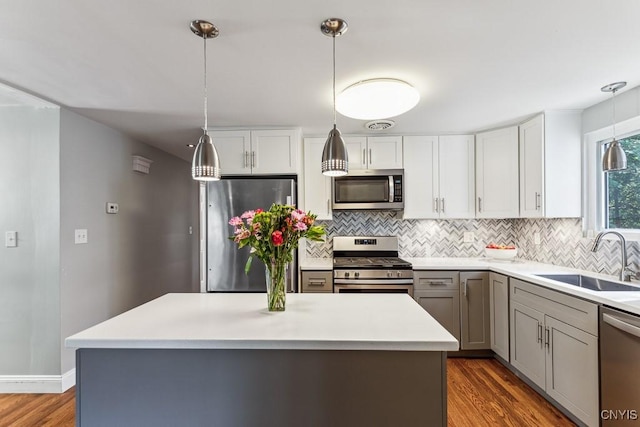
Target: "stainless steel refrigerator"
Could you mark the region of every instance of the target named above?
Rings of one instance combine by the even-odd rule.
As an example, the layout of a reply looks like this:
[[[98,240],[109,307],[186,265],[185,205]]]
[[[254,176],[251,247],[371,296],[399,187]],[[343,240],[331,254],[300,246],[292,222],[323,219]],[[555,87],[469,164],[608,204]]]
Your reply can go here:
[[[219,181],[207,183],[207,267],[207,292],[266,292],[265,268],[263,262],[254,257],[249,274],[245,274],[244,268],[249,255],[250,247],[238,249],[237,244],[228,238],[233,235],[233,227],[228,224],[230,218],[241,215],[245,211],[260,208],[267,211],[273,203],[286,204],[297,204],[297,185],[294,177],[239,177],[237,178],[223,178]],[[289,291],[297,290],[296,257],[289,267],[287,282]]]

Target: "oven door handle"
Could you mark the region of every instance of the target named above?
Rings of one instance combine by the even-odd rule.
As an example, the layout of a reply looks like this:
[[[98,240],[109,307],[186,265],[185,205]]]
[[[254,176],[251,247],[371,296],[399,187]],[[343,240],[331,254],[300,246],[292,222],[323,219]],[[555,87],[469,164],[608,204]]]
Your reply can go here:
[[[412,277],[407,279],[391,279],[393,280],[385,279],[334,279],[334,284],[344,284],[348,285],[352,284],[369,285],[383,285],[387,286],[400,285],[413,285],[413,281]]]

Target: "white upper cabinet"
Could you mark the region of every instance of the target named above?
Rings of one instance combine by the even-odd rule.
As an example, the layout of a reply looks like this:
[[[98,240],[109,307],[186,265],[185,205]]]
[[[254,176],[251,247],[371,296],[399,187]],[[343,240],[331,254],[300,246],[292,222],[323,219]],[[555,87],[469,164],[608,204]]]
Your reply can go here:
[[[298,130],[253,130],[249,131],[209,131],[220,158],[220,165],[223,175],[270,174],[296,174],[298,170],[298,155],[300,140],[300,134]]]
[[[317,215],[317,219],[328,220],[332,219],[331,204],[331,178],[322,174],[321,164],[322,154],[326,139],[324,138],[305,138],[303,146],[304,152],[304,209]]]
[[[519,217],[519,166],[518,143],[518,126],[514,126],[506,128],[476,134],[476,217],[481,218],[514,218]]]
[[[474,193],[474,137],[470,135],[450,135],[448,136],[406,136],[403,140],[403,146],[405,189],[405,201],[404,218],[475,218]]]
[[[403,166],[403,149],[401,136],[379,136],[375,137],[344,137],[347,148],[349,159],[349,170],[370,169],[401,169]]]
[[[520,216],[528,218],[543,217],[553,218],[562,217],[581,217],[581,111],[569,110],[567,111],[548,111],[520,125],[519,129],[520,139]]]

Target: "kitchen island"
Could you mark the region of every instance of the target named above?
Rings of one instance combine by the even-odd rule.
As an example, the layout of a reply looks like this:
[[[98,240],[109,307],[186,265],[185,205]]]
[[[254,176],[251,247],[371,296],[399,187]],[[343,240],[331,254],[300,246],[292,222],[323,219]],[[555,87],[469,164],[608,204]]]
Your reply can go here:
[[[267,313],[265,294],[168,294],[68,338],[65,345],[77,348],[76,412],[78,425],[125,425],[254,426],[405,426],[446,425],[446,352],[458,350],[458,341],[407,295],[391,294],[288,294],[285,313]]]

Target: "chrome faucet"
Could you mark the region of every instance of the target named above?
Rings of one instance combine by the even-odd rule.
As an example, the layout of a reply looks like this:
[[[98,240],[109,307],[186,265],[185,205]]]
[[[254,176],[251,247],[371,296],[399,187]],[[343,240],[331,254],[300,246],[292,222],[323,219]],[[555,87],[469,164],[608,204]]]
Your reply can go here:
[[[618,237],[620,243],[621,253],[621,268],[619,278],[622,281],[630,281],[632,277],[634,278],[638,278],[638,273],[629,267],[627,260],[626,243],[625,239],[622,234],[615,231],[605,231],[598,233],[591,248],[591,252],[596,252],[599,247],[602,237],[608,234],[612,234]]]

